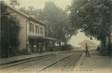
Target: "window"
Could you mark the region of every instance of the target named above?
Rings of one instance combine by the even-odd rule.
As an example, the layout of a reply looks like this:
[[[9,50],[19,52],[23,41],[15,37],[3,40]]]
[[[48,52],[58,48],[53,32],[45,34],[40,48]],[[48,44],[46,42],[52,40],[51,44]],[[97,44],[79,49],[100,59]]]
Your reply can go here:
[[[43,29],[44,28],[40,27],[40,34],[43,34]]]
[[[31,26],[32,24],[30,22],[29,26],[29,30],[31,33]]]
[[[32,32],[34,32],[34,24],[32,23],[30,23],[29,27],[29,31]]]
[[[39,33],[39,28],[36,24],[35,28],[35,32],[38,33]]]

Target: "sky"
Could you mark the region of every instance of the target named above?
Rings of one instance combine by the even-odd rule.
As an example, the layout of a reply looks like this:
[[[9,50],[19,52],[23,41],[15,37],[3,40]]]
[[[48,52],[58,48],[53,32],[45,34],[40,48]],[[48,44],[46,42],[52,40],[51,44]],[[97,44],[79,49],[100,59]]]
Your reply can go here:
[[[55,3],[56,5],[64,10],[71,4],[72,0],[18,0],[18,1],[20,5],[20,6],[24,7],[28,8],[26,7],[32,6],[36,9],[39,9],[42,8],[40,9],[44,8],[45,4],[47,1],[51,1]],[[79,45],[78,45],[81,41],[85,40],[89,40],[89,36],[88,38],[83,32],[79,32],[77,35],[73,35],[69,41],[67,42],[73,46],[75,46],[79,47]],[[99,41],[98,41],[94,39],[93,42],[97,44],[99,44]],[[5,0],[7,4],[8,3],[9,3],[10,0]]]
[[[53,2],[59,7],[63,9],[66,9],[67,6],[70,5],[72,0],[17,0],[21,6],[29,7],[30,6],[35,6],[33,7],[37,9],[44,8],[44,6],[47,1],[52,1]],[[8,3],[9,3],[10,0],[4,0]]]

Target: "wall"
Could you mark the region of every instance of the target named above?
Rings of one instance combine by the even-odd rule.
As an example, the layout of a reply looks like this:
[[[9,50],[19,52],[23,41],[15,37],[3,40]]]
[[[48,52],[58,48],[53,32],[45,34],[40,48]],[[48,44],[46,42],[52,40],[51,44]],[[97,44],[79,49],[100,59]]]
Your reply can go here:
[[[13,9],[8,8],[8,12],[12,15],[16,17],[19,22],[20,26],[19,24],[20,27],[19,36],[18,35],[19,43],[20,43],[18,48],[21,49],[26,48],[26,21],[27,21],[26,17],[23,16],[19,14],[12,10]]]
[[[19,24],[20,28],[19,35],[18,37],[20,44],[18,48],[21,50],[22,49],[26,48],[27,44],[26,46],[27,42],[29,42],[28,39],[29,36],[44,37],[45,37],[45,26],[40,24],[35,21],[29,20],[27,17],[27,16],[22,15],[14,10],[10,8],[8,8],[8,12],[12,15],[16,17],[19,22],[20,26]],[[34,24],[34,32],[30,32],[29,30],[29,26],[31,22],[32,23]],[[38,33],[35,31],[36,27],[35,26],[38,26],[39,28],[39,33]],[[41,33],[40,32],[40,28],[44,29],[43,30],[43,34]]]

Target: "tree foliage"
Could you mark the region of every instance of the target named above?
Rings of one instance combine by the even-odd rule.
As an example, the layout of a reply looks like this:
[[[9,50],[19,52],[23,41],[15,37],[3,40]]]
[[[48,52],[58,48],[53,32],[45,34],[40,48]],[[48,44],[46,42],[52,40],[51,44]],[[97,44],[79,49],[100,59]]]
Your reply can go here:
[[[14,7],[19,6],[19,4],[18,0],[10,0],[9,3],[10,1],[10,5]]]
[[[55,3],[51,2],[46,2],[45,7],[42,9],[34,9],[30,10],[32,9],[25,10],[25,8],[21,9],[24,11],[22,12],[25,12],[30,15],[36,18],[38,19],[36,20],[40,20],[46,24],[46,26],[47,32],[46,30],[47,36],[59,39],[60,40],[66,41],[69,37],[70,39],[71,34],[73,34],[73,29],[74,29],[71,25],[68,14],[63,10],[55,5]],[[27,13],[28,12],[30,13]]]
[[[78,0],[72,4],[71,8],[70,12],[71,10],[71,19],[74,26],[75,27],[78,29],[82,29],[87,35],[91,35],[102,41],[104,45],[103,45],[104,47],[106,43],[106,39],[107,37],[109,41],[110,41],[111,34],[112,24],[112,0]],[[110,42],[108,42],[108,43],[112,43]]]
[[[8,7],[3,4],[5,3],[1,3],[0,6],[1,4],[1,13],[0,18],[1,22],[1,26],[0,31],[1,29],[1,33],[0,36],[1,34],[0,47],[1,45],[0,49],[1,53],[0,54],[2,57],[6,57],[10,56],[10,55],[15,53],[16,50],[17,52],[17,48],[19,44],[18,36],[20,27],[19,28],[19,23],[16,18],[9,14],[11,13],[8,13],[7,8]]]
[[[56,6],[53,2],[47,2],[44,9],[43,10],[44,19],[47,23],[48,32],[48,36],[56,38],[61,40],[65,40],[67,38],[65,37],[67,33],[68,35],[69,33],[69,31],[68,30],[70,25],[69,22],[67,14],[61,9]]]

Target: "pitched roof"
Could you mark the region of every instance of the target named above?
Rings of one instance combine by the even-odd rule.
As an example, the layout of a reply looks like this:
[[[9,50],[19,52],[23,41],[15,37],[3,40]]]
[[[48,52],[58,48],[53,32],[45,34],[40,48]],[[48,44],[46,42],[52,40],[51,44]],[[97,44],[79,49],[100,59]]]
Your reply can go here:
[[[38,20],[33,17],[29,16],[30,15],[23,13],[25,12],[21,12],[21,11],[11,7],[12,6],[10,6],[6,4],[5,4],[7,7],[8,8],[21,15],[28,19],[29,19],[40,24],[45,26],[45,24]]]

